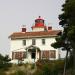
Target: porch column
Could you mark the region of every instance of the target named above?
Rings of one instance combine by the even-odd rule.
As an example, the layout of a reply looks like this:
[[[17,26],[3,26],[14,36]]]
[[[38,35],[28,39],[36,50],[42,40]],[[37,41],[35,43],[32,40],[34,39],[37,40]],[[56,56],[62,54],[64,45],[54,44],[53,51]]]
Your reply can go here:
[[[43,52],[39,51],[39,59],[42,59],[42,54],[41,53]]]
[[[35,59],[37,59],[37,48],[35,54],[36,52],[36,56]]]
[[[26,58],[28,58],[28,48],[26,51]]]

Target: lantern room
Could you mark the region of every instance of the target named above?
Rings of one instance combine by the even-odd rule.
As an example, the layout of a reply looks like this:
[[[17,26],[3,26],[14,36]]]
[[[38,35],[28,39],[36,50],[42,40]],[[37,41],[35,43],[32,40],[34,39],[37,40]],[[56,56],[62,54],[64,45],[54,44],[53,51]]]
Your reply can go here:
[[[44,21],[41,17],[40,15],[39,18],[35,20],[35,25],[36,27],[40,26],[44,26]]]
[[[44,23],[44,19],[40,18],[42,17],[40,16],[36,19],[35,20],[35,24],[36,25],[32,26],[32,30],[35,31],[43,31],[47,30],[47,28]]]

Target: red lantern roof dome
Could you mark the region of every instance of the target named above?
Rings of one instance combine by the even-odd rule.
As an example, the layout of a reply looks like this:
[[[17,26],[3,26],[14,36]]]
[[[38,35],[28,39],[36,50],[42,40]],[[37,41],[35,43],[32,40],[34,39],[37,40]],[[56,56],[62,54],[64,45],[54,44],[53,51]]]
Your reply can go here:
[[[44,20],[43,17],[42,19],[40,15],[36,20]]]

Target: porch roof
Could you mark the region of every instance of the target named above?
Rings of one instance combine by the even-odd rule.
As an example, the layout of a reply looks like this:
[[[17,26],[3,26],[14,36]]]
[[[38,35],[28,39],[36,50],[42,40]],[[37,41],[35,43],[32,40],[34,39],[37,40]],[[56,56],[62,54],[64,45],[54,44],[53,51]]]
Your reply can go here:
[[[28,46],[26,49],[26,50],[31,51],[33,51],[37,49],[39,52],[40,50],[40,48],[36,46],[30,45],[32,46]]]

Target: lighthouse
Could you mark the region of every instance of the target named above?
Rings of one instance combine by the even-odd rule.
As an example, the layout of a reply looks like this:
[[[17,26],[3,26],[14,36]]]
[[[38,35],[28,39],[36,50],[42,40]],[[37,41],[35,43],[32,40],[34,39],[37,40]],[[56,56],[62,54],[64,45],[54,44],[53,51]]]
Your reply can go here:
[[[9,36],[10,40],[10,58],[12,59],[11,62],[14,63],[18,63],[18,59],[22,59],[22,62],[27,63],[34,63],[34,58],[36,63],[39,59],[42,59],[55,60],[59,59],[60,52],[59,51],[59,50],[52,47],[51,44],[55,42],[56,41],[55,39],[61,31],[62,30],[54,30],[53,31],[52,26],[49,26],[45,25],[45,20],[39,16],[38,18],[33,21],[35,22],[34,25],[30,28],[32,28],[32,31],[25,31],[28,29],[24,26],[23,26],[21,31],[19,32],[14,32]]]

